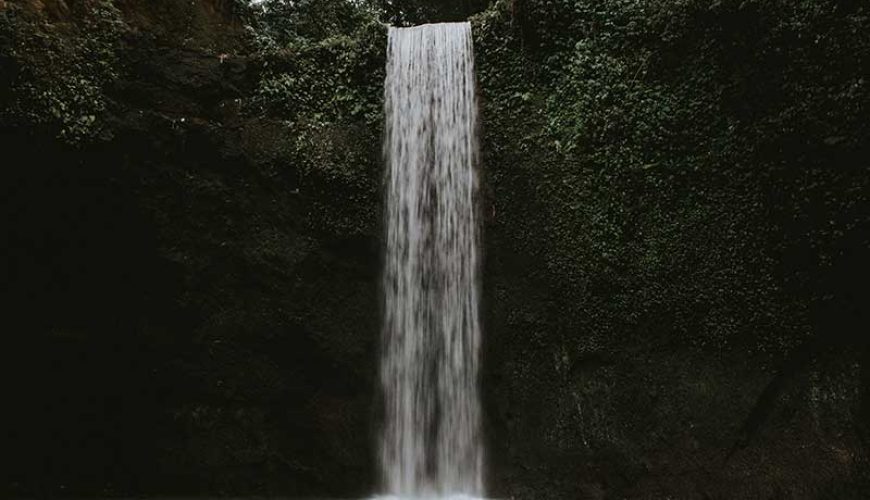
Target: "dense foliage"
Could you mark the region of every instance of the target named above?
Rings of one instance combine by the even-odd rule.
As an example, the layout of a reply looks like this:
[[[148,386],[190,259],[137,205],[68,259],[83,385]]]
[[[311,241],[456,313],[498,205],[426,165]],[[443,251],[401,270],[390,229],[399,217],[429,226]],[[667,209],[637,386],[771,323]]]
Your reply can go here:
[[[495,0],[264,0],[0,1],[0,141],[11,160],[2,171],[12,230],[5,249],[14,259],[7,303],[26,324],[13,370],[41,373],[37,392],[21,388],[11,397],[18,434],[9,447],[23,457],[9,471],[14,496],[64,492],[81,495],[194,494],[361,496],[372,492],[378,328],[382,96],[386,25],[472,18],[482,111],[486,395],[492,496],[524,498],[867,498],[870,407],[870,351],[865,326],[870,260],[870,123],[870,10],[856,0]]]
[[[867,14],[862,8],[845,9],[837,2],[611,2],[526,2],[519,16],[506,23],[507,7],[480,19],[481,81],[487,100],[487,120],[493,143],[520,145],[495,159],[531,154],[540,159],[527,174],[536,176],[535,198],[548,209],[541,217],[551,252],[541,258],[586,300],[619,301],[620,321],[645,322],[642,317],[626,317],[625,313],[673,317],[678,330],[699,335],[698,342],[718,341],[723,346],[740,336],[739,329],[765,330],[774,344],[752,348],[781,350],[809,326],[807,317],[798,320],[821,276],[850,247],[843,242],[867,230],[867,171],[862,162],[869,131],[861,117],[870,97],[861,69],[870,66],[870,42],[859,34],[866,28]],[[731,319],[711,339],[697,324],[710,314]],[[665,279],[683,285],[664,295],[655,287]],[[610,322],[594,321],[597,330]]]
[[[593,449],[618,455],[626,471],[637,465],[638,446],[650,432],[673,441],[688,426],[702,425],[693,436],[709,448],[744,445],[786,397],[811,400],[824,392],[828,407],[813,406],[814,417],[848,422],[866,419],[854,396],[860,388],[857,360],[868,349],[860,303],[866,299],[870,177],[867,162],[870,129],[864,119],[870,97],[865,75],[870,68],[869,12],[858,2],[752,1],[748,2],[615,0],[599,2],[531,1],[501,2],[475,20],[480,81],[485,100],[485,165],[492,194],[490,241],[532,258],[528,265],[547,275],[542,303],[509,302],[502,310],[509,331],[534,337],[524,352],[503,354],[511,360],[501,378],[527,380],[513,404],[550,404],[564,426],[549,431],[549,445],[578,453]],[[567,379],[564,391],[545,403],[537,402],[542,383],[528,377],[550,358],[556,360],[551,377]],[[786,396],[783,381],[805,380],[807,371],[826,374]],[[523,296],[510,281],[493,284],[496,297]],[[666,353],[675,351],[698,372],[674,370]],[[742,387],[742,398],[730,392],[710,389],[728,383]],[[649,415],[626,416],[641,401],[651,409]],[[769,384],[758,388],[753,378],[771,376]],[[645,368],[657,358],[662,368],[656,372]],[[734,438],[722,430],[737,421]],[[525,286],[540,288],[536,277]],[[729,373],[726,366],[744,367]]]
[[[104,122],[107,104],[106,90],[117,77],[120,65],[117,53],[124,27],[120,13],[110,0],[94,0],[76,3],[59,14],[67,16],[67,22],[56,23],[14,4],[0,11],[0,44],[5,59],[4,78],[11,79],[7,105],[2,110],[2,121],[24,127],[45,127],[69,143],[92,140],[108,131]]]

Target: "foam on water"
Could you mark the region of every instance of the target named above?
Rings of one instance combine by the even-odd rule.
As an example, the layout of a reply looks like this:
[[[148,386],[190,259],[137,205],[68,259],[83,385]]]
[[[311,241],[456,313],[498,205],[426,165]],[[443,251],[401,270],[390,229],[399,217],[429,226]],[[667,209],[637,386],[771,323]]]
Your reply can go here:
[[[417,496],[398,496],[388,495],[371,497],[371,500],[487,500],[479,497],[461,494],[454,494],[450,495]]]

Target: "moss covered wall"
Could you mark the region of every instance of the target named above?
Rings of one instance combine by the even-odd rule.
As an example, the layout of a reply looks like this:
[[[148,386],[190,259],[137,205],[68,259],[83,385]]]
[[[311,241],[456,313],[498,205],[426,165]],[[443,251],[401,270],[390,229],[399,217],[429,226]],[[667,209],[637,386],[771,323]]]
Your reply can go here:
[[[861,2],[566,1],[499,1],[472,18],[482,105],[482,154],[485,177],[485,377],[491,493],[504,498],[863,498],[867,496],[870,349],[865,332],[868,271],[868,124],[869,13]],[[234,2],[0,1],[0,141],[7,160],[2,169],[9,269],[4,301],[11,306],[10,368],[28,383],[15,384],[8,398],[16,431],[4,444],[21,458],[7,470],[2,490],[18,495],[250,494],[356,496],[372,492],[379,310],[381,136],[385,28],[370,11],[354,10],[341,1],[305,2],[288,16],[258,17]]]
[[[3,473],[4,494],[45,496],[192,495],[351,495],[372,489],[374,405],[379,302],[380,98],[385,42],[382,28],[270,52],[257,50],[257,40],[245,34],[245,19],[213,2],[68,2],[64,16],[56,17],[21,1],[2,11],[2,123],[4,227],[12,228],[2,250],[9,267],[3,299],[10,307],[11,372],[22,376],[8,395],[13,433],[2,442],[17,458]]]
[[[834,2],[572,2],[504,1],[474,19],[479,80],[484,99],[484,159],[490,199],[487,209],[488,375],[495,492],[541,498],[859,498],[867,492],[867,459],[860,400],[868,398],[858,368],[867,363],[866,316],[860,304],[866,297],[870,129],[861,117],[870,100],[863,74],[870,63],[870,38],[861,34],[868,20],[865,8]]]

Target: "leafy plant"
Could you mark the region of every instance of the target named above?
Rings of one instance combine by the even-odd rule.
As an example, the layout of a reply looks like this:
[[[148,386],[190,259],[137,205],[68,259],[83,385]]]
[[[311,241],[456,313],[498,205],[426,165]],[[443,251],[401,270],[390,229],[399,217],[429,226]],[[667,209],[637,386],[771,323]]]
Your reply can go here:
[[[21,7],[9,7],[0,13],[0,37],[6,40],[9,47],[8,53],[18,71],[11,84],[9,105],[3,112],[3,121],[11,124],[45,127],[55,131],[59,138],[68,143],[75,144],[92,141],[108,131],[103,121],[107,106],[105,90],[118,76],[118,49],[124,25],[119,12],[109,0],[96,0],[74,4],[69,20],[51,21],[26,12]]]

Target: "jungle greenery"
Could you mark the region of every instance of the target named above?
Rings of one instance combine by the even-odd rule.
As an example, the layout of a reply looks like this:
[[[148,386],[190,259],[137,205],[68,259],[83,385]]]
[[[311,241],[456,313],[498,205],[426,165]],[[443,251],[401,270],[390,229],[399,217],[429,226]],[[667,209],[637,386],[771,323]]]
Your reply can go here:
[[[290,315],[309,345],[337,355],[322,366],[366,359],[354,326],[377,323],[373,286],[379,225],[383,67],[387,25],[463,19],[472,21],[481,102],[486,271],[488,412],[494,424],[494,468],[530,487],[529,498],[568,498],[582,463],[605,464],[583,477],[603,474],[615,497],[632,497],[628,488],[649,473],[663,482],[692,478],[739,498],[734,482],[766,486],[817,438],[825,450],[842,449],[854,462],[830,462],[797,478],[830,487],[868,461],[856,448],[870,446],[870,342],[865,328],[870,274],[870,81],[870,6],[859,0],[321,0],[230,2],[232,21],[215,29],[200,2],[85,0],[54,16],[40,16],[12,1],[0,13],[0,128],[52,137],[64,153],[93,154],[111,145],[122,123],[128,136],[153,135],[159,148],[142,146],[142,169],[135,192],[168,242],[169,262],[185,271],[184,302],[203,302],[203,342],[220,339],[227,354],[247,361],[212,369],[237,389],[214,389],[229,402],[252,387],[282,396],[281,384],[237,379],[237,365],[270,368],[270,363],[247,363],[251,318],[284,333]],[[130,54],[185,62],[166,71],[182,73],[191,65],[219,84],[237,66],[236,86],[190,115],[150,101],[137,109],[123,90],[134,79],[154,78],[158,94],[209,101],[180,77],[135,73]],[[779,417],[773,430],[788,429],[784,453],[763,447],[730,476],[708,475],[704,468],[729,471],[721,452],[750,447],[766,424]],[[267,426],[252,420],[247,425],[264,436],[249,461],[285,477],[279,449],[271,447],[289,420],[281,413]],[[318,465],[291,463],[295,474],[369,460],[334,443],[336,457],[318,454]],[[217,396],[214,410],[184,414],[238,430]],[[235,465],[223,441],[202,437],[203,454]],[[372,398],[336,399],[360,420]],[[143,5],[159,10],[159,22],[137,26]],[[804,412],[829,426],[789,427]],[[547,464],[565,464],[565,483],[554,482]],[[747,486],[746,498],[787,496]],[[184,155],[196,143],[203,166]],[[192,467],[205,477],[221,478],[213,469]],[[193,464],[206,463],[196,451],[184,456]],[[227,492],[243,484],[227,478]]]
[[[754,408],[746,415],[728,414],[734,403],[689,388],[700,374],[667,384],[686,385],[688,407],[707,406],[709,421],[725,427],[730,418],[743,419],[743,439],[749,439],[770,414],[771,401],[781,397],[783,379],[792,380],[814,362],[836,374],[823,391],[844,404],[829,408],[843,421],[867,419],[850,399],[860,384],[852,360],[868,349],[859,297],[866,297],[870,178],[870,128],[862,117],[868,110],[870,91],[865,75],[870,67],[870,11],[861,2],[817,1],[699,1],[608,0],[599,2],[534,0],[498,3],[474,19],[477,60],[485,117],[484,163],[492,192],[494,221],[489,237],[519,245],[560,292],[549,306],[561,313],[556,319],[518,302],[503,310],[527,330],[540,331],[539,345],[561,344],[567,361],[558,373],[571,373],[572,361],[637,351],[635,362],[640,366],[668,346],[682,345],[699,356],[750,364],[774,377],[759,399],[736,404]],[[593,441],[635,443],[654,421],[639,418],[628,430],[612,424],[609,415],[620,413],[648,395],[614,389],[632,384],[605,370],[594,383],[580,384],[560,395],[582,407],[602,408],[597,426],[578,414],[570,428],[595,428],[594,435],[560,434],[552,446]],[[533,350],[517,358],[514,377],[528,371],[536,356]],[[677,423],[692,413],[675,407],[654,419]]]
[[[846,401],[860,387],[852,361],[868,348],[860,312],[867,272],[870,177],[867,164],[870,130],[865,118],[870,97],[870,13],[861,1],[805,1],[517,0],[499,1],[472,17],[484,116],[483,156],[488,185],[489,244],[510,247],[529,258],[561,297],[549,306],[561,313],[540,319],[543,309],[518,303],[504,314],[539,318],[534,330],[541,345],[557,346],[567,360],[625,351],[627,341],[645,347],[642,356],[668,345],[684,345],[700,355],[747,361],[775,378],[746,416],[742,430],[748,440],[766,417],[767,398],[779,398],[780,382],[818,361],[835,372],[825,390],[833,401]],[[470,3],[355,3],[334,1],[292,4],[276,2],[258,20],[271,38],[266,51],[292,46],[302,54],[330,53],[322,60],[300,57],[295,71],[267,72],[258,94],[259,104],[294,115],[305,109],[315,124],[362,121],[375,128],[379,121],[379,80],[377,71],[384,21],[399,23],[448,19],[480,9]],[[580,386],[561,396],[598,407],[630,407],[639,395],[627,391],[603,404],[597,389]],[[863,411],[845,403],[829,409],[847,421]],[[613,440],[613,427],[602,420],[596,432],[603,441]],[[517,354],[517,380],[535,359]],[[710,406],[714,413],[731,404],[724,400]],[[309,150],[299,157],[316,158]]]
[[[704,312],[726,319],[729,309],[741,313],[699,342],[727,342],[760,328],[786,343],[807,325],[806,299],[821,290],[819,280],[847,258],[856,245],[866,245],[868,177],[864,158],[870,136],[864,119],[870,95],[863,70],[870,67],[870,37],[864,34],[869,14],[859,2],[816,1],[676,2],[618,0],[601,2],[533,1],[497,6],[478,19],[477,33],[481,86],[486,97],[485,113],[494,165],[531,155],[537,162],[512,162],[533,169],[521,174],[536,178],[533,199],[548,209],[534,227],[548,228],[538,236],[552,242],[543,258],[581,295],[625,302],[618,310],[651,311],[671,317],[680,331],[700,331],[704,328],[679,310],[695,301],[713,308]],[[654,284],[665,280],[682,283],[668,299]],[[517,175],[501,169],[493,174],[497,190],[502,175]],[[582,310],[607,310],[605,304],[590,305]],[[622,317],[619,321],[644,322],[642,317]],[[622,296],[621,290],[646,291]],[[520,238],[535,246],[537,238]]]
[[[565,319],[586,329],[582,350],[661,317],[698,348],[747,348],[774,368],[786,353],[813,336],[812,326],[852,307],[833,298],[854,295],[868,235],[867,115],[870,98],[870,13],[862,2],[847,0],[673,0],[500,0],[473,17],[485,119],[484,153],[499,226],[546,266],[580,317]],[[295,139],[284,147],[302,168],[356,187],[359,205],[377,198],[377,157],[367,152],[362,160],[344,138],[352,130],[360,141],[378,143],[385,25],[459,19],[484,9],[487,2],[468,0],[425,2],[414,0],[266,0],[255,5],[239,0],[231,7],[246,29],[235,50],[262,62],[255,93],[240,101],[245,114],[280,120]],[[62,23],[36,17],[13,5],[0,13],[0,38],[8,90],[2,95],[4,124],[47,128],[72,145],[108,139],[112,84],[125,67],[119,56],[126,24],[110,0],[75,2]],[[325,217],[332,229],[373,228],[376,208]],[[535,215],[518,213],[511,198],[498,196],[501,189],[522,190]],[[368,165],[362,177],[354,167],[361,162]]]
[[[6,124],[53,129],[62,140],[71,143],[92,140],[107,130],[103,120],[107,105],[106,90],[117,77],[121,67],[117,55],[123,24],[120,13],[110,1],[75,2],[68,13],[76,22],[72,24],[54,24],[13,4],[0,12],[0,68],[3,68],[4,91],[0,96],[0,117]]]

